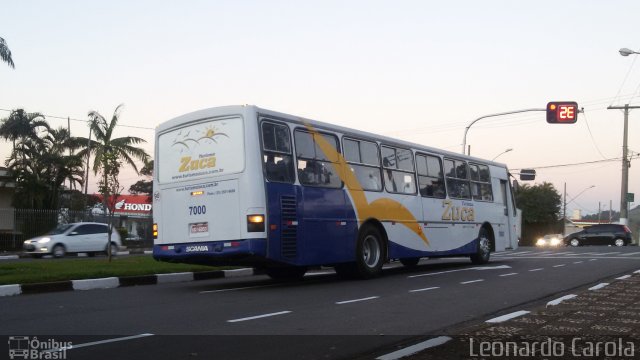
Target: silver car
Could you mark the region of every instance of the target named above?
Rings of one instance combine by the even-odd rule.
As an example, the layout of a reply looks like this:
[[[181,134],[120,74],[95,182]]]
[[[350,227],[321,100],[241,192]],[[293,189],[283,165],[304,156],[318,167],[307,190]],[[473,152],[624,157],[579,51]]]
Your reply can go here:
[[[47,234],[31,239],[24,241],[23,248],[25,252],[39,258],[44,255],[50,254],[56,257],[62,257],[67,253],[86,253],[90,256],[107,251],[108,237],[108,225],[103,223],[84,222],[78,223],[62,224]],[[114,230],[111,236],[111,253],[115,255],[121,245],[121,240],[118,232]]]

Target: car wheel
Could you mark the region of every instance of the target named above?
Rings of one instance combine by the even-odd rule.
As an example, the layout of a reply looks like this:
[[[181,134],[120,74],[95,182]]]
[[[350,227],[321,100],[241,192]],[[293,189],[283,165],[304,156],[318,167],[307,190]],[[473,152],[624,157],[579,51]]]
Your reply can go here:
[[[622,247],[620,246],[625,246],[625,241],[622,239],[618,238],[614,240],[614,241],[615,246]]]
[[[489,234],[486,228],[481,228],[478,238],[478,246],[476,254],[471,255],[470,258],[473,264],[485,264],[489,262],[490,256],[491,247],[490,243]]]
[[[53,247],[52,251],[52,255],[57,258],[60,258],[65,256],[66,252],[65,246],[61,244],[57,244]]]
[[[385,258],[384,242],[383,237],[380,232],[375,226],[369,225],[365,225],[361,230],[359,236],[356,251],[356,266],[358,275],[362,278],[372,278],[381,274]]]
[[[420,258],[404,258],[399,260],[401,262],[403,266],[408,267],[416,267],[420,260]]]
[[[570,240],[570,245],[574,247],[576,247],[580,246],[580,244],[579,240],[574,238]]]

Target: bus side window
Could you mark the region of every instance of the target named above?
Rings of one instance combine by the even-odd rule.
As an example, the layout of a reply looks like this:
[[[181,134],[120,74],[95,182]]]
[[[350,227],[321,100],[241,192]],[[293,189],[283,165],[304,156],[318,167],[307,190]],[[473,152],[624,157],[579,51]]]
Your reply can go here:
[[[312,134],[306,130],[296,129],[294,135],[296,150],[298,177],[302,185],[335,188],[340,188],[342,183],[334,164],[330,160],[330,156],[324,153],[321,147],[316,143]],[[320,135],[328,144],[332,145],[336,152],[340,152],[336,136],[321,133]]]
[[[471,164],[469,165],[471,177],[472,195],[474,200],[487,201],[493,201],[492,187],[489,167],[487,165]]]
[[[467,163],[464,161],[459,160],[445,159],[444,163],[447,191],[452,198],[465,199],[471,199],[470,184],[469,185]]]
[[[377,144],[373,142],[347,138],[343,138],[344,159],[349,163],[349,168],[355,175],[362,189],[368,191],[382,191],[382,185],[380,163]]]
[[[426,197],[445,198],[446,194],[443,177],[442,164],[440,158],[435,156],[418,154],[416,157],[416,161],[418,176],[419,187],[421,196]]]
[[[262,122],[262,129],[263,151],[263,163],[266,177],[268,181],[291,183],[295,182],[291,150],[291,141],[289,129],[286,125],[267,122]]]
[[[412,194],[416,193],[413,157],[411,150],[386,146],[382,146],[382,155],[384,171],[385,188],[389,193]]]

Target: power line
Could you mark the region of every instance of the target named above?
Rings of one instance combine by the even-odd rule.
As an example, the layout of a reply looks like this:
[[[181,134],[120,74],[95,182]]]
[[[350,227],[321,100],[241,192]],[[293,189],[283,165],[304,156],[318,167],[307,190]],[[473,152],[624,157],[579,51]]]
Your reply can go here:
[[[75,118],[65,117],[56,116],[52,115],[42,114],[45,118],[50,118],[66,120],[68,119],[72,121],[88,123],[90,122],[89,120],[73,119]],[[138,129],[151,130],[155,130],[154,128],[138,126],[129,125],[117,124],[117,126],[122,127]],[[14,110],[0,109],[0,111],[12,112]]]
[[[516,171],[524,169],[544,169],[555,168],[575,166],[583,165],[587,165],[599,163],[617,161],[621,161],[622,157],[617,157],[619,158],[614,158],[584,162],[577,163],[563,164],[543,166],[530,167],[516,168],[510,170]],[[630,160],[635,160],[640,158],[640,154],[638,154],[634,157],[630,157],[629,161]]]

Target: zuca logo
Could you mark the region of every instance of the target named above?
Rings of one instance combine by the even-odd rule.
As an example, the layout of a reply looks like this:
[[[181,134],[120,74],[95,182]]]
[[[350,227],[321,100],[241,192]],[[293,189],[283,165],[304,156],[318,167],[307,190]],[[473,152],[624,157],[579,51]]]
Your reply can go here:
[[[115,204],[115,208],[116,210],[133,211],[151,211],[153,205],[149,204],[142,204],[130,203],[126,203],[126,200],[123,199]]]
[[[181,158],[180,163],[179,172],[184,172],[204,169],[209,168],[214,168],[216,164],[216,156],[210,156],[199,159],[194,159],[190,156],[186,156]]]

